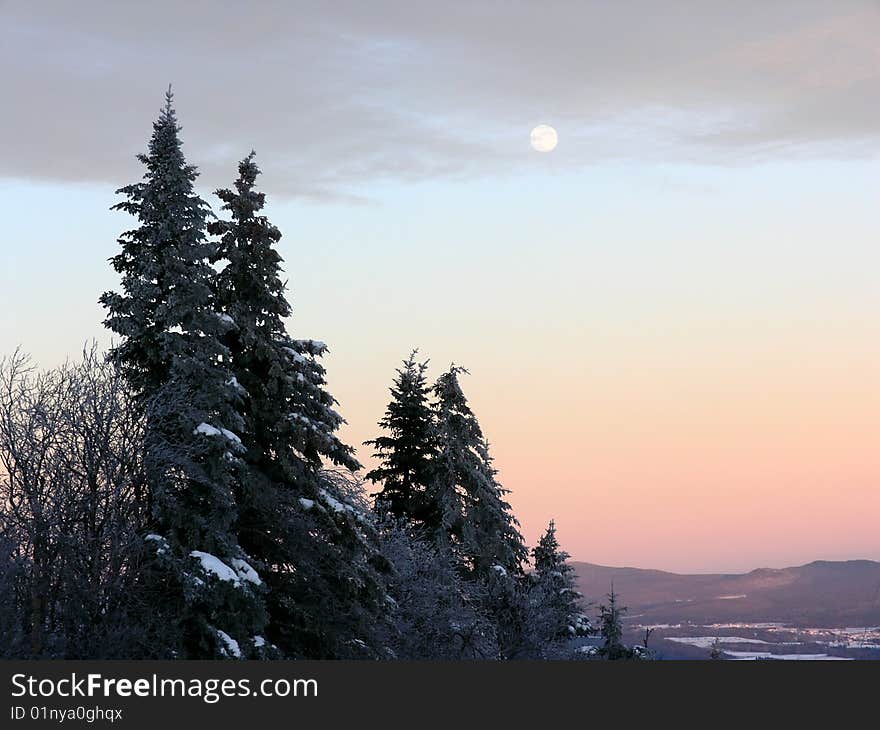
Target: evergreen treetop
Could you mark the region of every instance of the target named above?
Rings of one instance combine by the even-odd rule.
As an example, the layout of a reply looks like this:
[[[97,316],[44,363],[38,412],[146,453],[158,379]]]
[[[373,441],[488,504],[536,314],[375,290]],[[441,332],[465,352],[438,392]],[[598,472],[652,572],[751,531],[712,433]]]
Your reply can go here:
[[[108,311],[104,325],[124,339],[111,352],[111,358],[120,365],[137,394],[148,397],[153,395],[172,378],[172,370],[179,359],[200,356],[213,360],[224,352],[216,339],[226,328],[211,307],[211,280],[213,272],[207,261],[213,249],[204,235],[209,206],[193,191],[198,172],[184,160],[172,93],[168,90],[164,108],[155,122],[147,153],[137,155],[146,168],[143,181],[116,190],[127,198],[113,207],[137,217],[139,226],[122,234],[119,239],[121,251],[110,259],[112,267],[120,274],[123,293],[106,292],[99,300]]]
[[[268,461],[276,461],[284,473],[283,478],[294,479],[306,470],[317,471],[325,458],[335,465],[354,470],[360,466],[351,447],[342,443],[335,433],[345,420],[334,408],[336,401],[326,390],[325,370],[318,360],[328,349],[322,341],[291,339],[283,321],[293,311],[285,296],[286,285],[281,279],[281,257],[276,248],[282,234],[265,216],[258,214],[265,202],[264,194],[255,190],[255,181],[260,172],[252,151],[240,164],[235,190],[221,189],[216,192],[232,219],[211,221],[209,231],[220,238],[211,261],[226,261],[215,281],[216,299],[228,324],[225,340],[231,352],[231,391],[246,402],[247,428],[252,443],[261,450],[268,469]]]
[[[390,391],[393,397],[378,425],[387,433],[364,443],[373,446],[380,464],[366,475],[367,479],[382,485],[375,497],[376,508],[381,516],[389,514],[396,518],[419,522],[425,517],[426,493],[431,481],[431,472],[436,451],[436,436],[429,396],[431,390],[426,378],[427,362],[417,363],[414,349],[398,370]]]

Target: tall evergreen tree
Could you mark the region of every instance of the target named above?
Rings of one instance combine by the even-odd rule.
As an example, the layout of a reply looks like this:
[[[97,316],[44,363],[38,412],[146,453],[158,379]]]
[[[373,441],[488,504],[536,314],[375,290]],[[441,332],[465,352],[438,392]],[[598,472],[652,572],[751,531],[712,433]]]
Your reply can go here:
[[[438,452],[433,476],[431,495],[434,508],[434,528],[459,554],[474,576],[486,576],[492,571],[521,576],[527,552],[518,528],[518,523],[504,497],[508,492],[497,481],[488,444],[460,386],[458,375],[467,371],[454,365],[437,380],[434,389],[436,397],[435,413],[438,441]]]
[[[210,222],[209,231],[220,239],[212,260],[223,266],[216,278],[216,299],[229,325],[224,341],[230,352],[229,392],[238,399],[244,416],[242,468],[238,533],[242,546],[257,559],[268,586],[269,638],[286,656],[319,658],[360,655],[384,594],[371,564],[371,550],[362,532],[362,517],[338,489],[339,482],[322,470],[325,464],[353,471],[359,468],[351,447],[342,443],[335,433],[344,420],[334,409],[336,402],[325,388],[325,370],[317,359],[327,351],[323,342],[293,339],[288,334],[283,320],[292,313],[281,277],[282,259],[276,248],[282,234],[262,213],[266,196],[254,188],[259,171],[253,152],[240,163],[234,188],[216,191],[231,219]]]
[[[463,482],[470,482],[473,476],[480,473],[481,466],[472,446],[482,438],[482,434],[458,384],[458,374],[464,370],[454,366],[434,383],[433,390],[436,400],[434,404],[434,420],[437,438],[437,451],[428,494],[427,528],[434,541],[441,549],[449,551],[463,564],[466,558],[464,542],[465,511],[464,506],[465,487]]]
[[[150,615],[166,625],[156,627],[156,646],[144,647],[144,654],[189,657],[240,656],[252,650],[263,627],[262,586],[236,539],[235,465],[244,448],[236,432],[244,425],[229,391],[228,352],[221,340],[229,325],[213,303],[209,257],[213,250],[204,233],[209,207],[193,190],[197,171],[185,162],[170,88],[164,108],[154,126],[147,153],[137,157],[146,167],[143,181],[118,190],[126,199],[113,207],[135,216],[140,224],[120,237],[121,252],[110,260],[121,277],[122,293],[107,292],[99,299],[108,311],[104,324],[123,339],[108,354],[121,368],[147,414],[146,458],[152,503],[152,532],[147,536],[152,558],[145,571],[144,589]]]
[[[534,561],[534,582],[533,591],[540,606],[542,622],[546,628],[547,641],[562,642],[572,637],[589,635],[592,631],[590,623],[582,610],[582,595],[576,588],[574,569],[568,562],[569,554],[560,548],[556,535],[555,523],[551,520],[547,530],[532,552]]]
[[[448,551],[458,562],[464,574],[482,590],[485,610],[493,622],[498,656],[504,659],[523,655],[529,631],[523,566],[527,553],[517,522],[504,498],[507,491],[497,482],[488,444],[460,386],[459,375],[467,371],[453,365],[435,384],[435,418],[438,442],[438,451],[429,495],[434,508],[432,514],[435,539],[441,550]]]
[[[378,425],[387,433],[364,443],[375,447],[375,455],[381,464],[366,475],[367,479],[382,486],[375,496],[376,509],[380,516],[390,515],[398,519],[406,519],[418,525],[424,523],[427,496],[436,449],[436,436],[429,396],[431,390],[426,378],[427,362],[417,363],[415,349],[399,369],[391,389],[392,399]]]

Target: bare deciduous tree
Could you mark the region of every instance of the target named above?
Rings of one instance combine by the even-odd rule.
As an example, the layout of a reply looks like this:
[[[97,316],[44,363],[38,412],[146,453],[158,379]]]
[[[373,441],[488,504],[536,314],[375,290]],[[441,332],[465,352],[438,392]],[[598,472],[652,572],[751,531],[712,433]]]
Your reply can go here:
[[[139,409],[133,406],[122,378],[91,346],[84,350],[82,361],[40,372],[19,352],[0,361],[0,534],[4,547],[0,572],[4,595],[10,596],[0,628],[7,636],[0,650],[15,656],[50,657],[111,656],[121,650],[110,645],[127,640],[122,613],[142,543],[138,530],[144,522],[146,506],[142,459],[143,427]]]

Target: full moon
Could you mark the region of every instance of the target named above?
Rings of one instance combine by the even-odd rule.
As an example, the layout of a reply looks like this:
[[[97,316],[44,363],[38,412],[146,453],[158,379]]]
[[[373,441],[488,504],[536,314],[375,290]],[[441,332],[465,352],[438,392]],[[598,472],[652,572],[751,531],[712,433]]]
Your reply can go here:
[[[552,126],[542,124],[537,126],[531,131],[530,138],[530,142],[533,149],[540,152],[549,152],[555,149],[558,143],[558,136],[556,131]]]

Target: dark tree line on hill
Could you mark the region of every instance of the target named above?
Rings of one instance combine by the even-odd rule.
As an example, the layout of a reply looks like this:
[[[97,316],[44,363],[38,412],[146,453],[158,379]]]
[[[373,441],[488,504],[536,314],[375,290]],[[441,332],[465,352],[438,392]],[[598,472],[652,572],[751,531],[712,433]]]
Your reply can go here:
[[[80,362],[42,373],[17,353],[0,364],[0,656],[42,658],[220,658],[509,659],[572,657],[572,639],[593,633],[552,523],[532,554],[534,568],[490,456],[489,444],[459,384],[464,370],[454,365],[431,385],[415,351],[399,368],[374,447],[378,465],[365,476],[376,487],[372,505],[356,475],[361,465],[336,433],[344,421],[326,388],[322,342],[291,338],[283,321],[290,315],[277,247],[282,233],[265,217],[253,152],[240,162],[234,187],[215,191],[222,204],[219,219],[195,192],[196,169],[185,162],[170,92],[141,161],[146,169],[142,181],[118,190],[124,200],[114,207],[134,216],[137,226],[122,234],[111,264],[120,276],[120,291],[104,293],[105,324],[118,338],[105,358],[89,347]],[[602,613],[607,658],[633,658],[620,651],[619,613]]]

